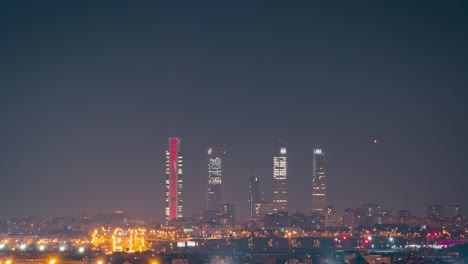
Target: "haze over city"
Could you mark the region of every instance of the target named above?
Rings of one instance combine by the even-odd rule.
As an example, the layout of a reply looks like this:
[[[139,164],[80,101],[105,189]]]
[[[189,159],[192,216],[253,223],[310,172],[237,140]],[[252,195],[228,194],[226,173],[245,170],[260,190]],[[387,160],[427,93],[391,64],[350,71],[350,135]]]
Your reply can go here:
[[[289,211],[311,212],[313,148],[322,148],[327,154],[327,202],[340,209],[374,202],[389,210],[407,209],[424,216],[429,204],[468,206],[467,153],[468,141],[466,92],[468,63],[467,6],[463,1],[393,3],[344,3],[338,6],[321,3],[233,3],[175,4],[114,2],[110,5],[101,3],[30,2],[0,3],[1,56],[0,65],[0,147],[2,155],[0,162],[0,220],[18,216],[69,216],[85,211],[94,214],[124,210],[136,218],[164,220],[165,194],[165,155],[170,137],[180,137],[184,163],[184,215],[192,215],[205,209],[207,180],[208,148],[216,144],[226,144],[227,150],[223,163],[223,200],[235,204],[237,216],[247,216],[249,175],[256,174],[263,179],[262,190],[272,200],[273,158],[278,137],[288,143],[288,167]]]

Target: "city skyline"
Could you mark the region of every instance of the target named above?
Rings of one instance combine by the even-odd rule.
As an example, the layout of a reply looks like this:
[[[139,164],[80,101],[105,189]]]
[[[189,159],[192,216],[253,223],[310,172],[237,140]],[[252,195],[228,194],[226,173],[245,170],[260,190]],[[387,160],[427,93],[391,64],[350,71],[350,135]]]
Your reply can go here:
[[[0,100],[0,179],[3,187],[0,193],[0,220],[16,216],[55,216],[123,210],[140,219],[164,220],[166,188],[165,157],[169,137],[183,138],[183,216],[193,215],[207,208],[207,148],[221,142],[229,147],[222,164],[222,200],[234,204],[238,215],[247,215],[248,175],[255,174],[261,177],[266,201],[273,201],[273,161],[276,139],[281,138],[287,142],[288,210],[310,212],[314,147],[319,146],[326,152],[327,202],[337,211],[371,202],[394,211],[406,209],[417,215],[425,215],[430,204],[468,206],[468,158],[467,98],[468,26],[466,2],[400,2],[364,3],[346,2],[335,4],[316,2],[273,3],[190,3],[178,4],[151,2],[71,3],[1,1],[0,8],[1,51]]]
[[[315,171],[314,166],[316,163],[315,159],[319,156],[325,157],[325,152],[324,154],[323,149],[319,149],[314,147],[310,147],[312,155],[311,172],[310,193],[313,196],[314,181],[313,180]],[[179,153],[177,157],[177,166],[176,171],[178,171],[179,165],[182,169],[182,155],[180,149],[180,143],[182,142],[182,138],[169,137],[169,149],[175,149],[176,153]],[[344,204],[341,200],[335,204],[327,203],[325,199],[325,206],[332,206],[339,209],[337,210],[343,210],[349,208],[360,208],[361,205],[372,204],[370,200],[364,200],[360,203],[343,205]],[[225,144],[215,144],[208,148],[208,156],[221,156],[225,155]],[[275,148],[275,154],[272,156],[285,156],[288,150],[286,150],[286,144],[283,139],[279,141],[276,141]],[[253,206],[257,205],[257,208],[262,203],[269,203],[264,200],[266,191],[267,195],[270,191],[264,187],[260,190],[257,185],[258,198],[257,198],[256,204],[254,200]],[[415,209],[417,210],[406,208],[408,207],[400,208],[393,208],[386,206],[385,208],[397,213],[398,210],[404,210],[409,209],[410,212],[418,214],[425,215],[426,211],[425,210],[428,205],[424,205],[420,208]],[[316,210],[310,210],[310,208],[314,208],[314,200],[312,199],[310,204],[305,206],[304,208],[298,209],[294,211],[284,210],[293,213],[296,211],[300,211],[309,214],[312,212],[317,212]],[[192,208],[188,208],[189,216],[200,212],[207,208],[196,206],[197,209]],[[436,202],[431,204],[445,208],[446,205],[448,210],[450,207],[459,206],[455,203],[449,203],[445,205],[440,205],[442,204]],[[176,211],[177,219],[183,215],[182,206],[180,205]],[[168,166],[170,159],[170,151],[166,151],[166,173]],[[236,213],[242,216],[246,216],[250,215],[250,208],[246,213],[241,211]],[[274,184],[271,184],[271,197],[274,197]],[[216,170],[220,169],[222,167],[212,168],[210,166],[211,163],[209,161],[208,171],[210,171],[210,168]],[[117,210],[124,209],[120,207],[115,208],[110,208],[107,211]],[[260,179],[257,175],[254,174],[249,176],[249,178],[253,176],[259,180],[258,184],[260,184]],[[183,181],[177,180],[178,183],[177,186],[181,187]],[[213,148],[218,148],[217,153],[213,153]],[[179,193],[178,198],[183,197],[183,194],[178,192]],[[275,173],[275,166],[273,166],[273,176]],[[170,192],[166,192],[166,201],[168,196]],[[170,217],[166,214],[166,222]],[[103,212],[93,212],[97,215]],[[170,188],[169,186],[166,181],[166,188]],[[156,215],[155,219],[160,219],[160,217]],[[385,201],[378,204],[383,204],[385,207]],[[169,208],[166,204],[166,213]],[[209,192],[210,189],[207,188],[205,192]],[[24,216],[32,216],[31,214],[27,214]],[[273,210],[273,199],[271,203]],[[225,202],[231,203],[233,202],[227,201],[222,201]],[[170,174],[165,174],[169,177],[170,177]],[[178,174],[179,178],[182,174]],[[255,207],[251,208],[255,211]],[[209,202],[206,199],[205,203]],[[81,212],[80,210],[75,211],[77,212]],[[177,142],[173,143],[175,139]],[[277,211],[272,210],[273,213]],[[372,140],[371,143],[375,143]],[[323,209],[327,209],[324,206]],[[323,215],[323,212],[319,212]],[[269,197],[268,195],[265,197]],[[273,179],[274,182],[274,176]]]

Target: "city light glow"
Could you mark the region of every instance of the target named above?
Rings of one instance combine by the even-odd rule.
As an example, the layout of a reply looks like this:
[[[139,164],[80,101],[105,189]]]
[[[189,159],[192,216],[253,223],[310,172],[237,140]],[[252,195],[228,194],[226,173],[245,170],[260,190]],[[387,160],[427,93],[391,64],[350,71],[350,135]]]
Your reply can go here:
[[[2,8],[6,27],[0,46],[7,52],[0,60],[0,115],[3,122],[1,174],[0,264],[70,264],[301,263],[421,263],[425,262],[468,263],[468,236],[467,155],[463,148],[468,144],[463,117],[466,112],[468,46],[468,16],[458,3],[437,3],[378,3],[371,6],[303,3],[291,5],[262,4],[251,1],[243,7],[205,4],[168,6],[157,3],[112,5],[95,1],[91,7],[35,1],[39,4],[12,4]]]

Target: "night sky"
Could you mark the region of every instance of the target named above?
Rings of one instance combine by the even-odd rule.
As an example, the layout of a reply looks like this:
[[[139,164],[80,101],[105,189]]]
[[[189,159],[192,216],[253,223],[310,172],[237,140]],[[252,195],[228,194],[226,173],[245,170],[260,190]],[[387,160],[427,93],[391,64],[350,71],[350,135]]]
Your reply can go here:
[[[312,149],[319,145],[328,155],[328,201],[340,210],[373,201],[390,210],[407,209],[424,216],[429,203],[460,204],[468,211],[468,121],[468,7],[466,1],[344,1],[331,4],[282,1],[278,3],[267,1],[185,3],[179,2],[171,6],[149,1],[10,1],[2,1],[0,10],[0,220],[16,216],[57,216],[78,215],[82,210],[92,214],[124,210],[137,219],[164,219],[164,163],[168,137],[181,137],[184,160],[185,197],[184,214],[191,215],[205,208],[207,173],[207,147],[220,142],[229,146],[224,163],[224,201],[235,203],[238,216],[247,214],[248,175],[254,173],[262,177],[267,200],[271,198],[273,152],[277,137],[288,141],[290,209],[311,213]]]

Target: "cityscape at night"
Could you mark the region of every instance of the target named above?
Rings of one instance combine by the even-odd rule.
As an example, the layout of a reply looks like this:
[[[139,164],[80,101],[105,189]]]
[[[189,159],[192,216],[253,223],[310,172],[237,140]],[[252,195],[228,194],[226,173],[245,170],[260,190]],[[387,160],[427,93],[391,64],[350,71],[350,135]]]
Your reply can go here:
[[[2,123],[0,131],[0,264],[206,264],[302,263],[339,264],[468,263],[468,152],[468,92],[468,4],[463,1],[356,1],[226,2],[94,1],[4,1],[0,3],[0,119]]]

